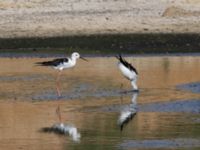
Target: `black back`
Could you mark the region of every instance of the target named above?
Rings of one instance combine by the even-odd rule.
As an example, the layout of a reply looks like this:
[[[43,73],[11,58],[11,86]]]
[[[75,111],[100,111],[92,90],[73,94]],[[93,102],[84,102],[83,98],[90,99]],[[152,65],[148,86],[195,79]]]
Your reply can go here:
[[[51,61],[39,62],[35,63],[38,65],[45,66],[57,66],[65,62],[68,62],[69,61],[68,58],[57,58],[59,59],[55,59]]]
[[[123,56],[119,55],[115,57],[125,66],[129,69],[133,71],[138,75],[138,73],[135,67],[134,67],[123,58],[121,57]]]

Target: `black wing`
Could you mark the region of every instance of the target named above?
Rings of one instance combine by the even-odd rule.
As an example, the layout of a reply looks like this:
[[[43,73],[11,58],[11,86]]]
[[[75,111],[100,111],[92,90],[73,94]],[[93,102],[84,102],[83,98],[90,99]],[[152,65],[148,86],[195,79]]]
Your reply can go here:
[[[138,76],[138,73],[136,69],[137,68],[135,68],[123,58],[122,59],[121,55],[116,56],[116,58],[125,66],[136,73]]]
[[[55,59],[51,61],[38,62],[35,64],[42,66],[57,66],[65,62],[68,62],[68,58],[58,58],[60,59]]]
[[[135,117],[136,113],[132,113],[131,115],[127,117],[124,121],[119,124],[121,132],[122,131],[123,131],[124,126],[127,124]]]

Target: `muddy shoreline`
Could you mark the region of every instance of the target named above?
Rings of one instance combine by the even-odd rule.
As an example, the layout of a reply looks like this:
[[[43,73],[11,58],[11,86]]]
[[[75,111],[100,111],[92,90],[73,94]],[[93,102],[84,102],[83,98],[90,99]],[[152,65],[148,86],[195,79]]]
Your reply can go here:
[[[78,36],[51,37],[33,38],[0,38],[0,56],[6,56],[14,54],[26,54],[27,56],[31,55],[38,56],[43,56],[47,54],[52,56],[62,54],[70,53],[74,51],[78,51],[83,54],[87,55],[98,56],[98,55],[103,56],[107,56],[120,53],[125,54],[138,54],[142,55],[147,54],[165,54],[188,53],[199,53],[200,47],[199,42],[200,44],[200,34],[106,34],[102,35]]]

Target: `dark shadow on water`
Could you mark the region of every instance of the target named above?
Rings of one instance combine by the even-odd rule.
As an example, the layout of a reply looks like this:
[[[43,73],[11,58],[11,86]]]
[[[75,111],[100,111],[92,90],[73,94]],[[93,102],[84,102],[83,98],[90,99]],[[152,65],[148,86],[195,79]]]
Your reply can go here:
[[[195,83],[190,83],[179,85],[176,87],[179,89],[189,91],[196,93],[200,93],[200,82],[193,82]]]
[[[0,76],[0,81],[4,82],[3,81],[7,82],[20,81],[28,81],[43,80],[51,80],[54,78],[51,76],[47,75],[33,74],[32,75],[28,75],[28,76],[23,75],[19,76],[20,75],[10,76]]]
[[[183,148],[191,148],[200,147],[200,141],[199,139],[185,138],[186,139],[180,138],[176,138],[178,139],[172,139],[154,140],[129,140],[125,141],[121,144],[119,146],[120,148],[125,149],[135,148],[148,149],[152,148],[155,149],[162,148],[166,149]]]
[[[139,111],[146,112],[175,112],[192,113],[198,113],[196,114],[200,113],[200,100],[186,100],[182,101],[180,100],[178,101],[165,102],[161,103],[163,102],[158,103],[144,104],[139,106]]]
[[[67,100],[74,99],[84,99],[88,97],[93,97],[99,99],[97,98],[108,97],[113,97],[120,96],[119,90],[110,90],[105,88],[105,89],[94,88],[93,85],[84,84],[83,82],[83,84],[79,84],[79,87],[73,87],[69,90],[65,91],[62,91],[62,95],[59,97],[57,96],[56,91],[52,90],[46,91],[41,92],[43,93],[38,93],[37,95],[33,95],[32,98],[32,100],[36,101],[49,100],[53,100],[57,99],[62,100],[69,99]]]

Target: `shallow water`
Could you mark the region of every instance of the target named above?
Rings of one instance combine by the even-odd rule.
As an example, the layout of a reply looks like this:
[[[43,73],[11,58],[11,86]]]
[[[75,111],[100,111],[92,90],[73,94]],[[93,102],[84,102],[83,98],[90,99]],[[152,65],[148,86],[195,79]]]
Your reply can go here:
[[[61,80],[62,90],[62,96],[59,100],[55,91],[55,83],[56,71],[50,68],[38,67],[33,64],[38,61],[48,60],[52,58],[1,58],[0,61],[0,120],[0,147],[7,150],[16,149],[45,150],[53,149],[57,150],[76,149],[124,149],[133,150],[157,149],[161,150],[166,149],[178,150],[187,149],[196,150],[200,148],[200,96],[199,92],[200,70],[200,57],[178,56],[180,57],[126,57],[138,70],[139,74],[138,85],[141,90],[134,101],[135,92],[121,93],[121,91],[130,90],[130,84],[120,73],[116,65],[116,59],[111,57],[100,57],[88,58],[90,62],[84,62],[80,60],[75,68],[63,71]],[[53,132],[43,132],[42,129],[49,129],[59,122],[56,110],[58,105],[60,105],[62,121],[66,126],[71,126],[76,127],[81,136],[78,141],[74,140],[73,136],[60,134]],[[195,91],[189,88],[191,84],[195,86]],[[122,118],[122,123],[118,123],[121,116]]]

